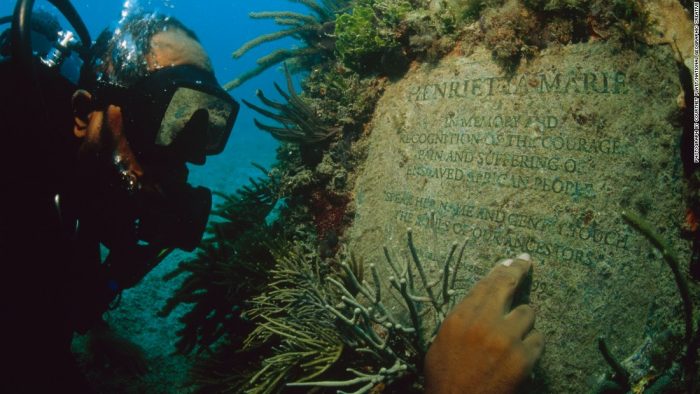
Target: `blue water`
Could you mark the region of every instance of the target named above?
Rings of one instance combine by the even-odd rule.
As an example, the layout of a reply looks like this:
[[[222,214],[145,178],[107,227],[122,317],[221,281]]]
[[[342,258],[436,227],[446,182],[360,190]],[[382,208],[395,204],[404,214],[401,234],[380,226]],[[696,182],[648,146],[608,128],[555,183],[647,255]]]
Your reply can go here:
[[[105,28],[114,26],[121,16],[122,11],[140,7],[146,10],[153,10],[174,16],[195,31],[212,60],[218,80],[223,84],[254,67],[256,59],[279,47],[289,48],[297,43],[291,39],[281,40],[256,48],[241,59],[233,60],[230,54],[245,42],[262,34],[280,30],[271,20],[251,20],[247,14],[252,11],[299,10],[308,13],[308,9],[298,4],[284,0],[205,0],[72,0],[94,39]],[[220,192],[233,192],[251,176],[258,177],[261,173],[252,166],[251,161],[267,167],[274,161],[277,144],[268,134],[256,129],[253,123],[254,112],[243,105],[225,152],[217,156],[209,157],[205,166],[191,166],[190,183],[205,186]],[[234,98],[256,102],[255,89],[263,89],[268,96],[275,98],[273,81],[284,82],[284,76],[278,67],[270,69],[231,92]],[[10,15],[14,8],[15,0],[0,0],[0,15]],[[35,6],[55,12],[54,8],[45,0],[37,0]],[[64,21],[63,28],[68,27]]]

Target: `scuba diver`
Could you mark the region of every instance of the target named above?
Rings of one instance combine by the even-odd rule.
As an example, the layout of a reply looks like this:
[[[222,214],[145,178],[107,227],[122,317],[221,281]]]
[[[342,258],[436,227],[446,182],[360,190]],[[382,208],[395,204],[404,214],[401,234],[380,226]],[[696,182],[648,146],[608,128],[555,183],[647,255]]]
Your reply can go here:
[[[1,301],[4,368],[0,383],[1,392],[46,392],[77,393],[90,391],[69,350],[73,332],[104,331],[102,315],[123,289],[133,286],[174,248],[192,251],[201,241],[211,207],[211,192],[206,188],[189,186],[186,163],[204,164],[207,155],[219,154],[226,145],[240,106],[221,88],[214,75],[210,60],[194,33],[176,19],[157,14],[129,15],[115,31],[104,31],[94,44],[69,1],[51,1],[76,29],[81,40],[68,30],[61,30],[56,20],[46,13],[32,13],[33,1],[19,0],[11,19],[12,27],[0,36],[0,80],[2,84],[0,103],[3,122],[3,203],[0,212],[0,260],[3,266]],[[100,243],[110,251],[106,258],[101,258]]]
[[[51,15],[32,13],[34,0],[18,0],[14,15],[0,20],[13,26],[0,36],[0,109],[3,137],[2,168],[3,198],[0,210],[0,260],[1,264],[0,311],[2,315],[3,363],[0,391],[4,393],[78,393],[91,392],[70,351],[73,332],[105,332],[102,316],[123,290],[133,286],[173,249],[193,250],[200,243],[211,207],[211,192],[205,188],[189,186],[186,163],[205,164],[206,156],[220,153],[226,144],[240,107],[217,83],[210,60],[194,33],[176,19],[157,14],[128,15],[115,31],[104,31],[94,44],[69,0],[50,0],[74,27],[78,35],[62,29]],[[534,312],[527,304],[510,308],[515,291],[533,265],[526,254],[498,265],[447,317],[425,359],[426,391],[434,393],[462,392],[511,393],[527,378],[543,350],[542,336],[533,330]],[[101,257],[100,244],[110,250],[106,258]]]

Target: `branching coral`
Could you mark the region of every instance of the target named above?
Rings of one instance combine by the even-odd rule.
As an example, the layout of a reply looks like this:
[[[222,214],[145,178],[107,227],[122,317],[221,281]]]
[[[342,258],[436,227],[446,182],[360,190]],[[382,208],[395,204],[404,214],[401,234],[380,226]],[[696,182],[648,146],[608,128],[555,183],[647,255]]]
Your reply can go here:
[[[228,90],[233,89],[272,66],[288,59],[297,59],[308,64],[312,64],[332,54],[335,47],[335,41],[333,36],[334,22],[337,14],[343,11],[347,6],[348,0],[323,0],[319,2],[314,0],[292,0],[309,8],[315,15],[306,15],[299,13],[287,11],[259,12],[249,14],[253,19],[273,19],[278,25],[289,27],[283,30],[263,35],[247,42],[233,53],[233,58],[239,58],[252,49],[262,44],[286,37],[294,37],[304,42],[305,46],[294,49],[279,49],[257,60],[258,66],[235,79],[225,84],[224,88]]]
[[[276,201],[277,181],[273,179],[251,180],[251,186],[247,186],[230,196],[224,196],[224,201],[214,213],[221,220],[211,225],[210,231],[214,235],[203,242],[195,259],[181,262],[176,270],[167,275],[165,279],[170,279],[185,273],[190,274],[160,312],[159,315],[169,315],[179,304],[194,304],[193,308],[180,319],[186,326],[178,333],[181,337],[176,346],[179,352],[187,354],[199,346],[199,351],[208,349],[220,339],[237,331],[244,323],[239,318],[239,311],[244,302],[254,294],[258,294],[268,277],[267,271],[274,263],[269,244],[275,237],[273,228],[265,224],[265,218],[271,211]]]
[[[437,280],[429,281],[414,245],[412,234],[409,229],[408,243],[411,260],[404,265],[395,262],[385,247],[385,258],[393,273],[390,290],[382,289],[377,268],[369,264],[370,281],[364,281],[364,263],[352,256],[343,265],[340,275],[322,263],[315,251],[301,244],[280,245],[272,250],[277,262],[271,273],[271,280],[262,293],[253,299],[244,315],[257,325],[246,339],[242,350],[228,348],[228,354],[218,354],[215,361],[203,365],[199,370],[206,377],[212,374],[202,369],[209,368],[224,372],[224,376],[210,381],[208,392],[275,393],[291,387],[336,389],[340,393],[348,389],[356,393],[367,393],[374,388],[401,383],[400,392],[420,390],[420,372],[423,358],[440,322],[454,302],[455,280],[464,250],[464,245],[457,256],[457,244],[452,246]],[[383,301],[391,296],[403,302],[403,309],[395,309]],[[230,360],[239,360],[238,365],[232,366]],[[428,318],[434,318],[435,324],[429,324]]]
[[[287,142],[302,144],[312,144],[324,141],[341,131],[340,127],[325,125],[316,114],[314,110],[305,103],[303,99],[296,94],[291,76],[285,66],[288,94],[275,83],[275,87],[279,93],[287,102],[286,104],[278,103],[265,97],[261,90],[257,90],[257,95],[266,106],[278,111],[277,113],[264,109],[245,100],[242,101],[250,108],[267,117],[280,123],[283,127],[272,126],[261,123],[256,119],[255,123],[258,128],[272,134],[276,139]]]
[[[429,281],[413,242],[412,231],[408,229],[408,245],[412,262],[402,266],[392,259],[388,250],[384,249],[386,261],[393,274],[389,279],[391,290],[403,303],[403,311],[398,313],[385,304],[383,295],[387,291],[382,289],[378,271],[374,265],[370,264],[371,281],[364,281],[358,274],[363,271],[355,258],[351,258],[351,264],[342,263],[345,280],[326,279],[336,290],[340,299],[339,304],[326,299],[325,309],[336,316],[344,344],[352,351],[354,362],[344,365],[357,365],[357,368],[346,367],[346,376],[336,380],[298,381],[287,385],[291,387],[326,387],[355,389],[354,393],[366,393],[378,385],[389,385],[409,375],[413,375],[414,387],[418,379],[425,353],[447,312],[453,306],[455,290],[455,280],[462,258],[466,242],[455,259],[457,244],[453,244],[436,281]],[[432,316],[435,324],[428,324],[425,316]]]

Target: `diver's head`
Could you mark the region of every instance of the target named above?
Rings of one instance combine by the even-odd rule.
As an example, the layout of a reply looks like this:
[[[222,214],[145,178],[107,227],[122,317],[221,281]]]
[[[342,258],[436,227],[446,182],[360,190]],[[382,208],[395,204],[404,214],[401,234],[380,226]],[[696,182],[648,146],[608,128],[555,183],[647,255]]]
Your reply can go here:
[[[200,242],[211,206],[211,193],[205,188],[194,188],[187,184],[186,161],[203,165],[206,155],[219,153],[223,149],[236,117],[238,105],[219,85],[214,76],[209,58],[194,34],[176,19],[156,14],[139,14],[128,17],[114,32],[103,33],[97,41],[91,73],[95,78],[83,78],[84,89],[77,91],[73,98],[75,136],[82,139],[80,153],[86,174],[91,174],[100,187],[98,198],[104,200],[93,214],[101,217],[105,232],[103,242],[114,245],[129,245],[142,241],[165,248],[174,247],[191,250]]]
[[[113,30],[106,30],[102,32],[96,41],[94,48],[93,68],[99,80],[118,84],[124,86],[130,86],[150,73],[162,68],[185,64],[196,66],[207,72],[213,73],[210,59],[201,45],[195,33],[189,29],[178,20],[174,18],[155,13],[140,13],[130,15]]]

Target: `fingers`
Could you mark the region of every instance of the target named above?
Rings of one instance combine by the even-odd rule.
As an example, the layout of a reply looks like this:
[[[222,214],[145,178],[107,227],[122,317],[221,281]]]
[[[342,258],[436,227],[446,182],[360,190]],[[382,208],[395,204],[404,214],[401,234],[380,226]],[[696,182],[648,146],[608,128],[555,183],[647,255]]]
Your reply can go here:
[[[469,293],[452,311],[459,313],[469,313],[470,309],[477,308],[483,313],[500,317],[509,312],[512,302],[514,294],[519,285],[523,282],[532,266],[531,257],[526,254],[521,254],[516,260],[510,259],[502,261],[493,268],[488,275],[480,280]]]
[[[488,286],[492,288],[491,295],[493,306],[500,314],[507,313],[510,309],[514,294],[519,286],[525,279],[532,266],[531,257],[526,254],[521,254],[515,259],[508,259],[496,265],[491,271],[482,281],[486,282]]]
[[[543,352],[544,348],[544,338],[542,334],[536,330],[532,330],[529,334],[523,341],[526,356],[529,367],[529,371],[531,371],[537,361],[541,356]]]
[[[508,329],[512,334],[513,336],[521,339],[526,337],[530,333],[534,326],[535,320],[535,311],[528,305],[520,305],[508,313],[505,317]]]
[[[88,124],[87,129],[86,137],[88,142],[92,144],[97,144],[100,140],[100,136],[104,118],[104,112],[100,111],[95,111],[90,115]]]

